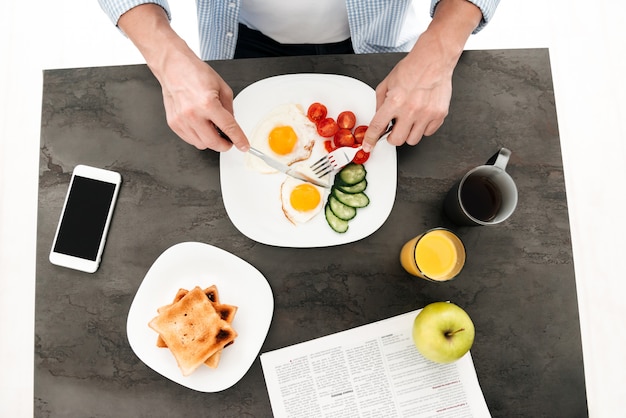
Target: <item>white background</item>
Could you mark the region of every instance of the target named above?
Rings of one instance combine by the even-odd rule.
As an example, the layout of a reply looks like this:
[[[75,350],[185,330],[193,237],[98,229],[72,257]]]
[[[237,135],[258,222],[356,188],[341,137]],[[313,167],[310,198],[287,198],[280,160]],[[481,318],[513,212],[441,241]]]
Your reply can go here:
[[[565,174],[579,299],[589,409],[591,417],[615,417],[624,412],[626,361],[626,305],[625,245],[626,169],[626,137],[623,121],[626,116],[626,88],[623,78],[626,74],[626,3],[621,0],[503,0],[493,22],[467,44],[467,49],[546,47],[550,48]],[[101,12],[96,0],[4,1],[0,24],[0,336],[0,416],[28,417],[33,415],[34,305],[38,159],[43,69],[143,63],[142,58]],[[196,51],[197,43],[194,1],[172,1],[175,27]],[[428,0],[416,0],[425,25],[428,21]]]

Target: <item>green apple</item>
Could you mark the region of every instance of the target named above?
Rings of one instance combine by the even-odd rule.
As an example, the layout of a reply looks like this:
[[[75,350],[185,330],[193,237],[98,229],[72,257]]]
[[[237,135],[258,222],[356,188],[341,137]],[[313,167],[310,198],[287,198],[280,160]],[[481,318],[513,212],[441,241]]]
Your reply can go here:
[[[419,352],[426,358],[438,363],[450,363],[460,358],[469,351],[474,341],[475,331],[474,325],[468,314],[461,308],[453,303],[445,302],[436,302],[428,305],[416,316],[413,326],[413,341]]]

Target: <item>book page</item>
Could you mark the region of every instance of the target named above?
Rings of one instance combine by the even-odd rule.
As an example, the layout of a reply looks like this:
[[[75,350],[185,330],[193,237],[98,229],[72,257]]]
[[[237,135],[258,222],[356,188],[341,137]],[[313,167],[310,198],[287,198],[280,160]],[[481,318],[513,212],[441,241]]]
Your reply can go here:
[[[412,339],[412,326],[418,310],[391,318],[262,354],[261,361],[273,412],[275,417],[361,417],[365,418],[392,417],[490,417],[469,352],[456,362],[449,364],[438,364],[425,359],[416,349]]]

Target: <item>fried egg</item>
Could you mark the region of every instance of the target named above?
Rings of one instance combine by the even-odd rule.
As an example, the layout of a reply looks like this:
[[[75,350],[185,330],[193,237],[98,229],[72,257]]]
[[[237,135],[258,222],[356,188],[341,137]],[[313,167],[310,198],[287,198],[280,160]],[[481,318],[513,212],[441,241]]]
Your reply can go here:
[[[292,177],[287,177],[281,186],[281,200],[283,212],[289,221],[295,225],[307,222],[321,212],[325,198],[325,189],[304,181],[299,180]]]
[[[290,165],[308,159],[311,155],[317,136],[315,124],[308,119],[301,106],[292,103],[277,106],[259,122],[249,138],[251,146],[286,165]],[[247,165],[254,170],[264,173],[275,173],[276,171],[254,155],[247,154]]]

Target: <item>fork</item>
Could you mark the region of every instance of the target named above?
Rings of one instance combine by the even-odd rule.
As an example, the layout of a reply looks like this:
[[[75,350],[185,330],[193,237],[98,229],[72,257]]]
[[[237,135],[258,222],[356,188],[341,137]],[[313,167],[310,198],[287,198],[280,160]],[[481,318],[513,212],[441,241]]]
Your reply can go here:
[[[332,172],[336,172],[352,161],[356,155],[362,148],[362,146],[356,147],[345,146],[336,149],[325,155],[309,167],[319,179]],[[396,119],[392,119],[387,128],[378,139],[380,140],[388,136],[394,125]]]

